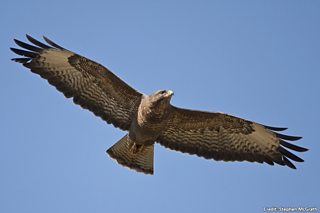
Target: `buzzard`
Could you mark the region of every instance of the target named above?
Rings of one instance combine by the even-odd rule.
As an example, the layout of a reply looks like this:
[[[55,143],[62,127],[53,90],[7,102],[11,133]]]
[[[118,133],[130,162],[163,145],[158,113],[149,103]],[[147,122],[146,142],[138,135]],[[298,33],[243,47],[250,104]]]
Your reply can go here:
[[[26,67],[46,80],[58,90],[64,94],[66,98],[73,98],[73,102],[89,110],[107,122],[127,132],[128,133],[110,148],[106,152],[120,164],[140,172],[153,175],[153,166],[154,146],[156,142],[171,149],[210,159],[228,161],[244,161],[284,165],[296,170],[296,166],[290,161],[303,162],[301,158],[290,152],[289,150],[300,152],[308,151],[308,149],[286,142],[300,140],[301,137],[285,135],[278,133],[288,128],[271,127],[223,113],[199,111],[180,108],[169,104],[174,92],[170,90],[160,90],[148,95],[139,92],[131,87],[114,74],[107,68],[89,59],[62,47],[45,37],[46,44],[26,35],[30,44],[14,39],[15,43],[23,49],[11,48],[13,52],[22,57],[12,59],[13,61],[21,63]]]

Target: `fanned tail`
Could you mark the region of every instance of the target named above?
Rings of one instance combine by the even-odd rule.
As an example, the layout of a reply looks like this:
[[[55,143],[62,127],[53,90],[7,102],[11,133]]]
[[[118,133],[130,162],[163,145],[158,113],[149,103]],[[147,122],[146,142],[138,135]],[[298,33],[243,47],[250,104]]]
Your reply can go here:
[[[139,172],[142,172],[146,174],[153,174],[153,170],[154,148],[154,144],[150,145],[139,145],[132,142],[127,134],[121,139],[106,151],[109,155],[111,158],[115,159],[118,163],[131,169],[133,169]]]

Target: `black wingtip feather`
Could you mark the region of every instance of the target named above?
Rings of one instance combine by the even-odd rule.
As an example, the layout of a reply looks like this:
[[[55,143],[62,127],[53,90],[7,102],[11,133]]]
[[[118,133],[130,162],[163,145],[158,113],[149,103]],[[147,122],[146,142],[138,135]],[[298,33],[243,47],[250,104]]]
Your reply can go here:
[[[264,160],[263,158],[264,162],[265,162],[270,165],[274,165],[274,163],[271,158],[270,159],[267,155],[265,158],[264,156]]]
[[[283,162],[282,157],[281,158],[273,159],[274,162],[282,166],[287,165]]]
[[[282,146],[286,146],[285,147],[293,150],[299,152],[303,152],[308,151],[308,149],[303,147],[298,146],[293,144],[291,144],[285,141],[281,140],[280,139],[280,143]]]
[[[42,48],[46,49],[53,48],[35,39],[27,34],[26,35],[27,39],[32,43],[37,46]]]
[[[16,39],[14,39],[14,42],[19,46],[24,48],[28,50],[30,50],[34,52],[41,52],[41,48],[39,48],[35,46],[33,46],[23,42]]]
[[[277,131],[283,131],[288,129],[289,128],[281,127],[274,127],[263,125],[264,127],[270,130]]]
[[[302,137],[297,136],[293,136],[285,135],[279,133],[275,133],[277,137],[285,140],[294,141],[301,139]]]
[[[13,52],[19,55],[28,57],[32,58],[36,57],[37,54],[33,52],[23,50],[14,48],[10,48]]]
[[[44,35],[43,37],[46,42],[54,47],[58,48],[59,49],[65,49],[59,45],[55,43],[46,37]]]
[[[293,165],[295,164],[291,164],[293,163],[284,156],[281,158],[283,158],[283,162],[289,167],[293,169],[295,169],[297,168]]]
[[[279,152],[283,155],[291,159],[292,160],[296,161],[297,162],[304,162],[304,160],[290,152],[284,148],[280,146],[279,148]]]
[[[32,59],[30,58],[13,58],[10,60],[20,63],[26,63]]]

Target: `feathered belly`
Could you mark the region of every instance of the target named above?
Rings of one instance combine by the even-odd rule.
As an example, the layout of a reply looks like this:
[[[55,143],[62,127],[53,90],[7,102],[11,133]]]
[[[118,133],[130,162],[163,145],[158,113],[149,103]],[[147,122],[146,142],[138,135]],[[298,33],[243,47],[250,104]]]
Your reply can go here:
[[[152,144],[156,141],[165,125],[162,121],[162,123],[152,123],[146,122],[140,123],[134,122],[129,131],[129,138],[136,142],[135,143],[143,145],[148,145]]]

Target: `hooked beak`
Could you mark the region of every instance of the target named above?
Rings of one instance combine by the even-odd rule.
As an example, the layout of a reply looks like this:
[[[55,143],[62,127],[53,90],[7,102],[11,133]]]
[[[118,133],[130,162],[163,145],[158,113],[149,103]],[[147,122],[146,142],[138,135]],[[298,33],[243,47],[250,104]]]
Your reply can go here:
[[[166,96],[169,97],[173,96],[174,94],[175,93],[171,90],[167,90]]]

